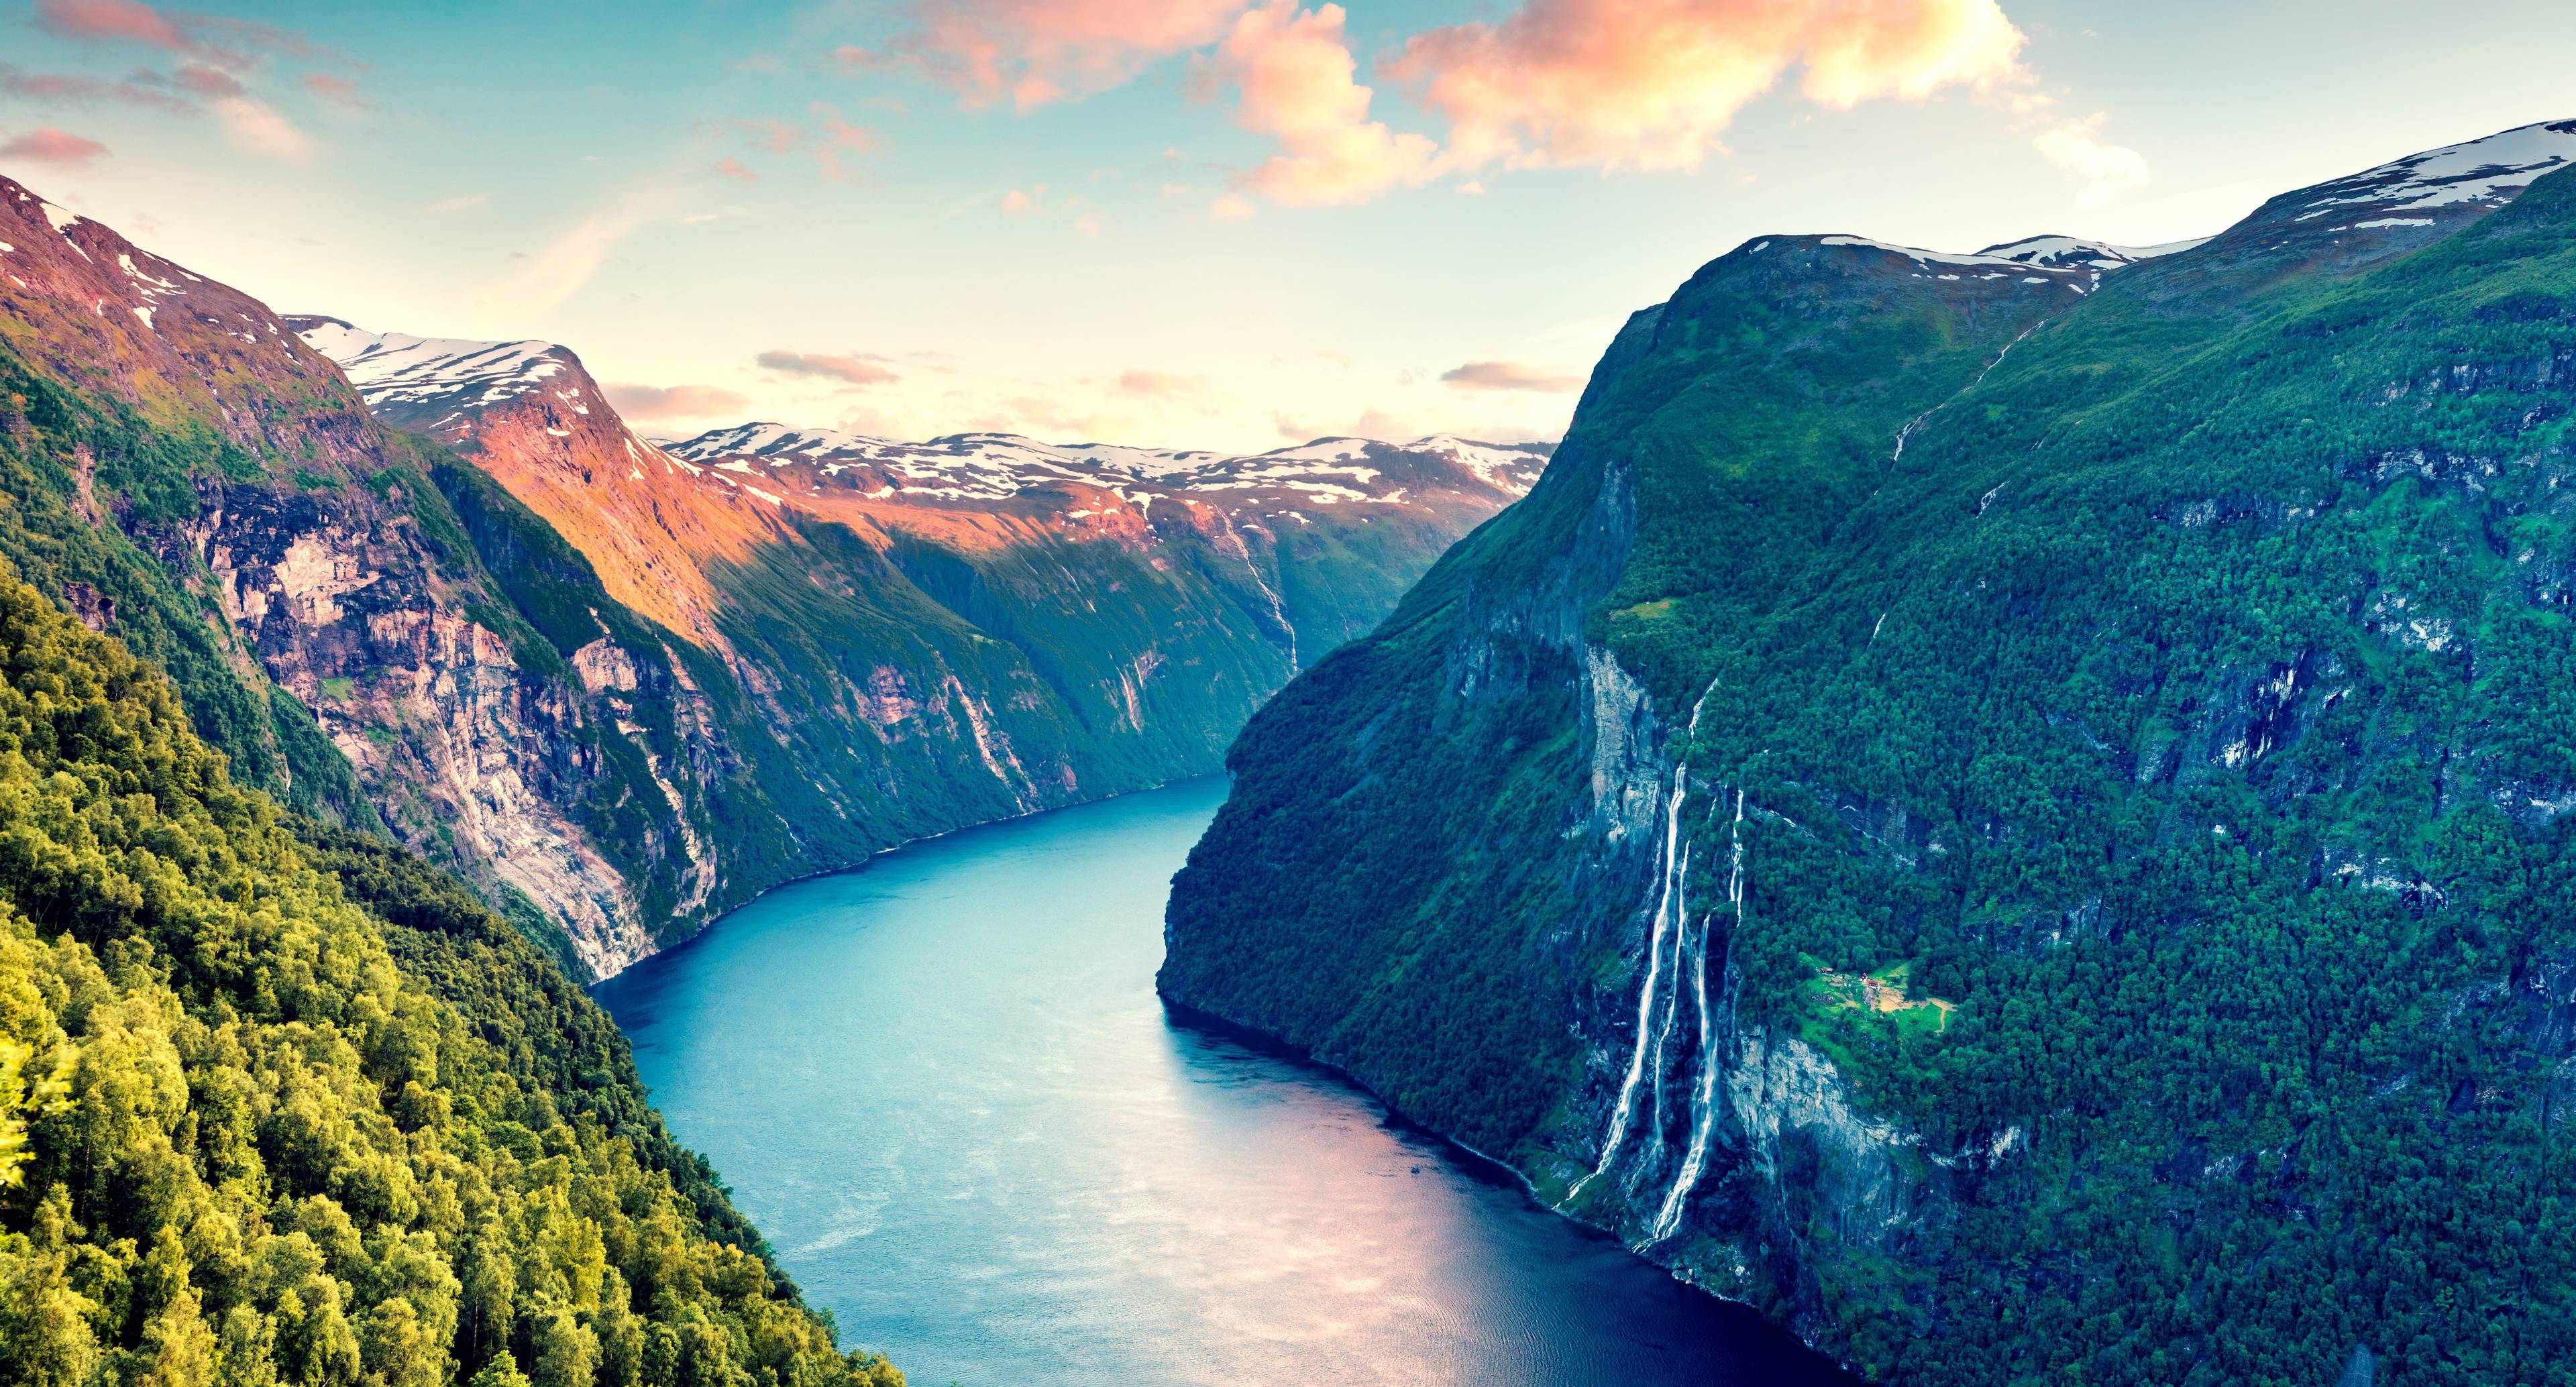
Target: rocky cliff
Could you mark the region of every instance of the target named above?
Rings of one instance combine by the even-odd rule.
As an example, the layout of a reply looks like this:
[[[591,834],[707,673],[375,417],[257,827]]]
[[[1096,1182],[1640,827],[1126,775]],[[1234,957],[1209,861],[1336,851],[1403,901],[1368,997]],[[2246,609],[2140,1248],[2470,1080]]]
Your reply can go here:
[[[855,469],[810,436],[789,459],[756,430],[668,451],[629,430],[570,352],[542,343],[458,343],[367,335],[330,320],[286,319],[12,183],[0,183],[0,463],[9,470],[0,552],[92,626],[111,631],[173,674],[199,727],[245,778],[337,823],[384,829],[457,869],[583,977],[610,974],[781,879],[851,864],[912,837],[1212,770],[1235,728],[1310,655],[1366,628],[1442,547],[1524,490],[1546,452],[1433,440],[1406,449],[1342,440],[1257,460],[1081,448],[1078,468],[1020,440],[951,440],[919,449],[981,476],[969,491],[935,484],[939,468],[877,460]],[[1016,470],[959,461],[1017,449]]]
[[[1596,371],[1568,437],[1529,498],[1449,553],[1378,630],[1317,663],[1253,720],[1231,756],[1236,791],[1175,885],[1162,987],[1174,1001],[1279,1035],[1351,1070],[1405,1112],[1516,1165],[1549,1200],[1886,1381],[2548,1381],[2576,1329],[2576,1189],[2548,1154],[2566,1141],[2570,735],[2565,565],[2576,308],[2576,122],[2434,151],[2277,199],[2214,241],[2140,253],[2046,238],[1952,256],[1833,236],[1757,238],[1631,320]]]
[[[581,962],[604,962],[649,934],[641,918],[621,910],[567,804],[598,772],[591,710],[561,670],[531,666],[532,643],[426,476],[433,458],[383,433],[339,374],[263,306],[0,179],[0,324],[0,371],[8,385],[9,555],[30,577],[172,672],[198,725],[247,779],[346,823],[385,824],[469,874]],[[524,907],[531,897],[552,906],[552,928]]]

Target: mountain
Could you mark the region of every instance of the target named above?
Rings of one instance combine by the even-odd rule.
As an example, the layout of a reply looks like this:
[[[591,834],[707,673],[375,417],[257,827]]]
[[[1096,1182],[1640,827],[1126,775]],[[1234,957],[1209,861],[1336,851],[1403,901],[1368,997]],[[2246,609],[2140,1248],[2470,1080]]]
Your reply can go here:
[[[1618,334],[1532,494],[1450,551],[1376,630],[1314,663],[1253,719],[1229,756],[1233,793],[1174,886],[1160,986],[1173,1005],[1271,1033],[1349,1071],[1408,1115],[1512,1165],[1541,1196],[1719,1294],[1751,1303],[1876,1380],[1899,1382],[2558,1382],[2576,1354],[2576,1176],[2563,1158],[2576,1076],[2576,624],[2576,121],[2440,149],[2276,198],[2218,237],[2151,255],[2037,240],[1956,256],[1839,237],[1764,237],[1712,262]]]
[[[894,497],[862,495],[835,461],[790,466],[710,435],[686,458],[635,435],[568,350],[542,343],[464,343],[368,335],[330,319],[282,319],[262,305],[0,179],[0,490],[0,552],[43,590],[171,674],[197,728],[246,781],[330,822],[391,832],[462,874],[581,977],[608,975],[775,883],[955,827],[1211,771],[1240,723],[1310,655],[1368,628],[1447,544],[1525,490],[1545,452],[1433,440],[1402,448],[1339,440],[1258,460],[1078,448],[1091,470],[950,488],[907,483]],[[1050,453],[1015,440],[927,447]],[[890,467],[897,446],[837,439]]]
[[[846,1387],[901,1387],[902,1375],[875,1355],[836,1351],[830,1321],[807,1310],[701,1161],[674,1145],[649,1105],[615,1025],[518,934],[443,875],[375,838],[284,815],[265,794],[236,785],[161,675],[18,579],[0,574],[0,787],[10,848],[0,854],[0,1369],[12,1382],[543,1384],[788,1381]]]
[[[428,476],[439,459],[376,426],[334,365],[310,351],[267,308],[0,179],[0,325],[0,468],[7,497],[0,549],[27,579],[171,674],[196,727],[250,784],[337,822],[393,828],[463,869],[534,928],[549,928],[529,897],[552,904],[556,941],[638,936],[641,921],[589,888],[614,876],[578,824],[583,789],[612,782],[576,680],[512,608]]]
[[[571,350],[541,342],[473,342],[365,332],[337,319],[301,316],[287,323],[343,370],[377,420],[443,451],[426,472],[512,604],[572,673],[590,725],[624,732],[639,766],[609,806],[588,786],[563,789],[597,814],[573,826],[600,866],[574,882],[517,884],[559,918],[589,971],[606,974],[769,885],[931,833],[1211,771],[1242,721],[1310,655],[1368,629],[1446,545],[1526,490],[1546,452],[1435,438],[1404,447],[1336,439],[1255,458],[1048,445],[988,434],[909,444],[755,424],[665,446],[631,430]]]

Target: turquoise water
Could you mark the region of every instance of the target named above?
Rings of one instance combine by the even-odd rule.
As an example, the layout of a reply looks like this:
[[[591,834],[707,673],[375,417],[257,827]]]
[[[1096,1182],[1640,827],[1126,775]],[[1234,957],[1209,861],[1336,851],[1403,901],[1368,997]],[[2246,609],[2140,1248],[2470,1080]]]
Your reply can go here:
[[[1516,1186],[1478,1176],[1435,1141],[1389,1125],[1374,1100],[1320,1070],[1169,1021],[1152,990],[1167,883],[1223,798],[1215,779],[962,833],[888,854],[860,871],[789,885],[734,913],[691,945],[643,963],[601,988],[677,1136],[710,1156],[812,1301],[837,1315],[845,1340],[890,1352],[917,1386],[1511,1384],[1515,1387],[1842,1382],[1817,1360],[1751,1315],[1697,1294],[1616,1246],[1543,1211]]]

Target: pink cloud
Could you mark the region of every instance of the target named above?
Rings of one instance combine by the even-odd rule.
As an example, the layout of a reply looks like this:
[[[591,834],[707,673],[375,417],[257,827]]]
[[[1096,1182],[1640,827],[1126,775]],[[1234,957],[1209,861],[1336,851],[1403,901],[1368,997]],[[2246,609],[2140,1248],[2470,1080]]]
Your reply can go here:
[[[1564,393],[1580,390],[1585,382],[1583,376],[1512,361],[1479,361],[1464,364],[1443,373],[1440,380],[1460,389],[1494,391]]]
[[[137,43],[240,70],[256,66],[260,54],[277,54],[300,59],[347,60],[296,32],[259,21],[162,10],[136,0],[36,0],[37,24],[58,37],[93,43]]]
[[[351,108],[362,108],[367,104],[359,94],[356,81],[338,75],[316,72],[302,74],[300,81],[307,91],[317,98]]]
[[[750,183],[758,181],[758,174],[735,158],[727,157],[718,161],[712,170],[717,176]]]
[[[1240,90],[1236,119],[1246,128],[1276,138],[1282,150],[1250,174],[1247,183],[1279,204],[1301,206],[1357,202],[1398,185],[1420,185],[1442,170],[1438,146],[1424,135],[1394,132],[1384,123],[1367,119],[1373,92],[1355,81],[1356,64],[1344,38],[1345,13],[1337,3],[1302,12],[1292,0],[1273,0],[1242,15],[1218,52],[1217,71]]]
[[[746,396],[727,389],[703,385],[655,386],[632,383],[603,383],[602,390],[613,407],[629,420],[696,419],[737,414],[749,404]]]
[[[764,369],[783,374],[835,380],[852,387],[866,387],[897,381],[898,375],[875,360],[859,355],[810,354],[784,350],[766,350],[757,355],[757,364]]]
[[[245,96],[215,98],[208,106],[229,138],[240,147],[285,160],[302,160],[312,152],[311,138],[275,109]]]
[[[30,72],[7,63],[0,63],[0,93],[43,102],[79,102],[109,100],[180,113],[194,113],[194,103],[159,88],[165,80],[158,73],[142,72],[127,80],[112,83],[84,76]]]
[[[881,145],[874,129],[849,123],[837,108],[827,103],[815,102],[808,110],[816,119],[816,130],[811,139],[812,151],[824,178],[839,182],[844,176],[842,155],[875,153]]]
[[[2015,79],[2024,38],[1993,0],[1531,0],[1500,23],[1466,23],[1421,33],[1385,70],[1420,89],[1427,104],[1450,120],[1449,155],[1463,168],[1500,160],[1507,165],[1688,169],[1722,148],[1719,138],[1739,109],[1799,67],[1801,93],[1833,108],[1881,97],[1920,99],[1952,85],[1987,86]]]
[[[775,119],[735,119],[726,123],[754,146],[775,153],[786,153],[796,148],[802,137],[796,127]]]
[[[50,127],[45,127],[12,138],[0,145],[0,160],[18,160],[81,168],[107,152],[107,147],[96,141]]]
[[[118,40],[135,42],[179,52],[196,52],[196,45],[169,16],[134,0],[38,0],[37,8],[39,25],[57,36],[88,41]]]
[[[229,73],[203,65],[191,63],[178,66],[171,79],[180,87],[202,97],[235,97],[243,95],[245,91],[243,84]]]
[[[1208,377],[1184,375],[1145,369],[1131,369],[1122,372],[1115,380],[1114,387],[1121,394],[1142,398],[1165,398],[1203,393],[1213,384]]]
[[[909,27],[879,50],[849,45],[837,51],[838,60],[856,71],[908,66],[956,90],[970,107],[1007,101],[1020,110],[1088,95],[1125,83],[1154,60],[1214,43],[1246,0],[913,0]]]
[[[876,152],[880,145],[874,130],[849,123],[836,106],[816,101],[808,108],[816,120],[812,129],[774,118],[738,118],[721,121],[716,128],[730,131],[751,148],[769,154],[805,154],[813,159],[823,177],[836,182],[845,178],[844,156]],[[737,160],[728,159],[719,165],[719,172],[749,180],[756,176]]]

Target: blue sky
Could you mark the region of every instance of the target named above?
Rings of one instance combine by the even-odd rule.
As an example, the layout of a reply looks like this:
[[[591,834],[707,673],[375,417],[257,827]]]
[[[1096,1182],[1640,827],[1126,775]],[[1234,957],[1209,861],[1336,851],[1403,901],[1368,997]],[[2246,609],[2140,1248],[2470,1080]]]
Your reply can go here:
[[[2150,6],[2014,0],[1350,0],[1342,7],[1223,0],[908,0],[904,3],[229,4],[194,12],[117,0],[0,2],[0,171],[277,306],[423,335],[546,338],[570,344],[652,430],[679,431],[755,417],[914,436],[981,428],[1174,446],[1255,449],[1329,432],[1553,437],[1615,323],[1748,236],[1833,230],[1952,250],[2053,230],[2142,244],[2214,231],[2270,193],[2517,124],[2576,115],[2576,5],[2531,3],[2162,3]]]

